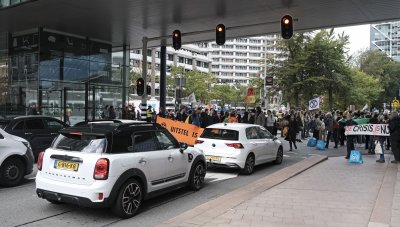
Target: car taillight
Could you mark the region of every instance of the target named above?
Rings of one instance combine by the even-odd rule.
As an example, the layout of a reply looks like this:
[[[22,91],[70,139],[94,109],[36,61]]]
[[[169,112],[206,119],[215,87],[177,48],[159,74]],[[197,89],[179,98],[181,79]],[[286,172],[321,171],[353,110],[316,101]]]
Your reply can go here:
[[[100,158],[96,163],[94,170],[94,175],[93,175],[95,180],[106,180],[108,179],[109,165],[109,160],[105,158]]]
[[[241,149],[244,148],[242,144],[240,143],[227,143],[225,144],[229,147],[232,147],[237,149]]]
[[[202,140],[197,140],[196,139],[195,144],[201,144],[205,142]]]
[[[43,159],[44,153],[43,151],[39,153],[38,158],[37,167],[40,172],[42,169]]]

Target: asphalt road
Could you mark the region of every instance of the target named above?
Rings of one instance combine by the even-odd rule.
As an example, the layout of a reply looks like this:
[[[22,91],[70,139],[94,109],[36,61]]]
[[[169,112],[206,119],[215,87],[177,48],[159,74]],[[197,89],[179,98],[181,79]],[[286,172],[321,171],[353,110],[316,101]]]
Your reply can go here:
[[[318,151],[313,148],[306,147],[306,141],[298,144],[298,149],[291,152],[288,151],[289,144],[284,140],[284,160],[281,165],[267,164],[262,165],[255,168],[255,172],[249,176],[239,175],[238,170],[220,169],[209,169],[206,176],[206,183],[203,189],[197,192],[183,189],[145,201],[139,213],[134,217],[128,220],[124,220],[114,217],[108,209],[98,209],[80,208],[65,204],[55,205],[37,197],[35,190],[34,174],[28,176],[24,183],[20,186],[12,188],[0,188],[0,213],[1,221],[0,226],[112,226],[153,226],[214,198],[241,187],[288,166],[298,162],[309,156],[317,154],[324,154],[330,156],[342,156],[345,152],[345,148],[334,149],[332,148],[325,151]]]

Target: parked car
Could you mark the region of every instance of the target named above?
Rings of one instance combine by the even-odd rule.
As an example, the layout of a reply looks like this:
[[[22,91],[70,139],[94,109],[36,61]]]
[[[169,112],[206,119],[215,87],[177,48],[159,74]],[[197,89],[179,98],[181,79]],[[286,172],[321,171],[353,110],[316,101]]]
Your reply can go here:
[[[19,184],[23,180],[24,176],[29,174],[33,172],[33,167],[34,159],[32,151],[29,142],[22,138],[9,134],[0,128],[0,185],[8,187],[15,186]]]
[[[64,202],[81,206],[110,207],[115,214],[122,218],[128,218],[134,216],[145,199],[175,189],[186,186],[194,190],[199,190],[203,185],[206,172],[206,165],[205,158],[201,150],[180,143],[164,128],[158,124],[126,120],[122,121],[112,120],[108,121],[86,122],[60,130],[61,134],[56,138],[51,147],[40,153],[38,163],[38,172],[36,178],[36,190],[38,197],[43,198],[53,203]]]
[[[0,126],[2,129],[10,134],[21,137],[25,139],[31,144],[33,153],[36,161],[37,160],[39,152],[44,150],[50,146],[55,137],[59,134],[59,130],[69,126],[63,122],[55,118],[46,116],[34,115],[30,115],[26,116],[21,116],[4,119],[0,119]]]
[[[195,143],[194,147],[198,148],[204,151],[206,159],[208,165],[231,168],[235,168],[242,169],[242,173],[247,174],[247,175],[252,173],[255,165],[257,165],[272,161],[277,164],[281,164],[283,159],[283,148],[282,143],[267,130],[263,127],[253,124],[231,123],[220,123],[209,126],[205,129],[202,134]]]

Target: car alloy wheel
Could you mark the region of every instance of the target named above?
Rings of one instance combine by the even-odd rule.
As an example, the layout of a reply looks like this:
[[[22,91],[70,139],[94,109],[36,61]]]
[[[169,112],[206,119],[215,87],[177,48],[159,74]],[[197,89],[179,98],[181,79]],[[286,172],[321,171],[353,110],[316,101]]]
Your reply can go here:
[[[12,164],[6,167],[5,172],[5,177],[12,181],[13,181],[19,177],[20,171],[19,167],[14,163],[12,163]]]
[[[252,173],[254,169],[255,161],[254,156],[253,154],[249,154],[247,158],[246,157],[245,168],[244,166],[243,172],[245,175],[249,175],[252,174]]]
[[[276,160],[273,162],[276,164],[281,164],[283,160],[283,148],[281,147],[280,146],[277,152]]]
[[[201,189],[204,183],[206,173],[205,168],[203,163],[199,162],[197,162],[194,168],[194,170],[192,170],[191,175],[189,178],[189,185],[191,189],[196,190],[197,190]]]
[[[142,185],[136,180],[134,179],[130,179],[124,183],[120,190],[117,198],[115,202],[112,206],[112,210],[114,214],[122,218],[129,218],[134,216],[138,210],[141,205],[143,197],[143,189]]]
[[[141,190],[139,185],[135,183],[131,183],[125,187],[123,194],[122,201],[122,205],[125,213],[129,215],[131,215],[135,213],[139,207],[141,203]]]

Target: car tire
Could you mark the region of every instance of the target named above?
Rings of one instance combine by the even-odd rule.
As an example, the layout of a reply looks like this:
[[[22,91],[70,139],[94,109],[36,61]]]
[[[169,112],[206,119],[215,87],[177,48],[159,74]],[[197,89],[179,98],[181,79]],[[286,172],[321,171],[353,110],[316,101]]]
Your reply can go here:
[[[116,200],[112,206],[112,210],[115,215],[121,218],[131,218],[136,214],[140,207],[142,203],[144,190],[142,185],[137,180],[133,179],[129,179],[124,183],[120,189]]]
[[[25,174],[25,167],[22,161],[17,158],[9,158],[4,162],[0,168],[0,183],[2,186],[11,187],[18,185],[22,180]]]
[[[247,175],[251,175],[253,173],[255,164],[255,158],[253,154],[249,154],[246,159],[245,165],[243,169],[242,170],[242,174]]]
[[[188,183],[188,187],[192,190],[196,190],[195,191],[199,190],[203,187],[205,179],[206,171],[205,165],[201,162],[197,162],[193,167],[191,170]]]
[[[276,158],[274,162],[274,164],[278,164],[278,165],[282,163],[283,159],[283,148],[281,147],[280,146],[277,152]]]

